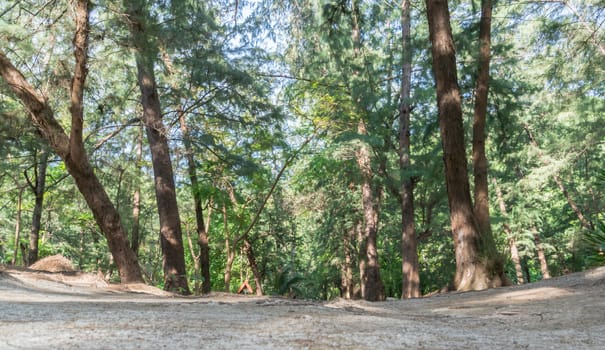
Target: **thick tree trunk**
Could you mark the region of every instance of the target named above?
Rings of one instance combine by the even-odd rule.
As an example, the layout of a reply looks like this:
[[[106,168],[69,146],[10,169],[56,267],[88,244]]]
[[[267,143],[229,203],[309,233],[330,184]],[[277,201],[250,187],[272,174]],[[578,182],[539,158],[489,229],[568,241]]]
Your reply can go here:
[[[193,154],[193,150],[189,134],[189,130],[185,120],[184,112],[179,107],[179,122],[185,148],[185,156],[187,160],[188,168],[188,173],[191,184],[191,189],[194,202],[194,206],[198,239],[198,244],[200,248],[200,257],[199,262],[201,266],[203,282],[202,283],[202,293],[206,294],[211,291],[211,285],[209,249],[208,226],[204,221],[202,203],[202,198],[198,183],[197,172],[197,168]]]
[[[45,98],[36,92],[34,88],[26,81],[24,76],[17,70],[2,52],[0,52],[0,73],[15,95],[18,96],[28,111],[32,122],[42,136],[50,145],[56,154],[61,157],[92,212],[96,222],[107,239],[109,247],[120,272],[121,282],[126,283],[133,283],[144,282],[136,256],[131,250],[119,215],[109,198],[103,187],[94,173],[86,154],[82,152],[84,148],[83,144],[77,144],[83,138],[77,134],[82,131],[82,115],[72,117],[72,141],[66,134],[62,127],[54,117],[53,112]],[[77,17],[87,19],[77,21],[77,33],[73,44],[81,49],[75,49],[77,70],[81,73],[74,75],[72,89],[83,89],[86,68],[86,51],[80,48],[87,48],[88,18],[88,1],[77,1]],[[73,101],[73,97],[77,98],[83,94],[75,93],[72,97],[72,103],[82,106],[81,101]],[[81,113],[82,108],[71,108],[72,113]]]
[[[474,215],[471,201],[466,157],[460,93],[458,88],[454,44],[451,31],[448,5],[446,0],[426,0],[430,37],[432,45],[433,70],[436,83],[440,127],[444,156],[445,169],[451,225],[454,242],[456,261],[455,288],[460,291],[471,290],[479,290],[502,285],[505,281],[501,261],[494,255],[495,247],[491,241],[483,239]]]
[[[420,297],[420,286],[419,267],[417,249],[417,241],[414,216],[414,203],[413,194],[414,184],[411,176],[404,176],[401,193],[402,229],[402,241],[401,245],[402,263],[402,299]],[[402,175],[411,169],[410,152],[410,121],[411,107],[410,103],[412,50],[411,45],[411,35],[410,0],[402,0],[402,35],[403,39],[402,52],[403,56],[401,90],[399,113],[399,163]]]
[[[474,182],[474,212],[482,235],[492,235],[489,210],[488,181],[488,165],[485,148],[485,135],[489,85],[489,74],[490,58],[491,38],[490,34],[491,28],[492,4],[492,0],[482,0],[482,4],[479,39],[480,43],[480,47],[475,95],[475,100],[473,126],[473,138],[472,142],[473,148],[472,158],[473,162]]]
[[[48,165],[49,150],[43,149],[35,167],[35,176],[33,182],[28,179],[28,182],[35,198],[34,209],[32,215],[32,223],[29,237],[28,266],[34,263],[38,260],[39,244],[39,235],[41,227],[41,221],[46,182],[46,173]]]
[[[166,130],[162,120],[161,106],[154,73],[154,49],[149,47],[149,35],[146,31],[146,17],[141,6],[137,8],[135,3],[128,10],[130,27],[134,42],[139,86],[141,93],[141,102],[143,109],[143,119],[151,152],[155,183],[155,189],[160,225],[160,240],[163,257],[164,289],[177,292],[185,295],[190,294],[186,276],[183,240],[175,187],[175,183]]]
[[[359,245],[363,247],[361,260],[365,260],[364,266],[365,270],[361,284],[362,299],[372,301],[381,301],[386,299],[383,283],[381,279],[377,248],[377,239],[379,208],[380,193],[374,193],[372,182],[373,178],[373,174],[371,166],[370,153],[368,146],[364,144],[356,151],[357,162],[362,176],[362,204],[364,220],[363,241]],[[359,121],[358,128],[359,135],[367,135],[367,131],[363,121]],[[365,257],[362,255],[365,250]]]
[[[155,189],[160,225],[160,236],[163,258],[164,286],[165,290],[174,291],[184,294],[189,294],[184,257],[184,251],[179,213],[177,203],[175,185],[166,131],[162,122],[160,103],[155,84],[155,79],[151,70],[153,66],[144,64],[140,54],[137,65],[139,70],[139,82],[142,94],[143,116],[146,127],[147,136],[151,150],[152,159],[155,181]]]
[[[256,295],[261,296],[263,295],[262,279],[259,271],[254,252],[253,251],[251,243],[245,238],[243,242],[245,251],[248,261],[249,265],[252,271],[255,280],[256,290],[255,288]]]
[[[510,250],[511,258],[515,267],[516,275],[518,284],[524,284],[524,280],[522,268],[517,245],[516,240],[508,223],[504,223],[504,229],[507,236]],[[500,187],[499,187],[495,178],[493,178],[492,181],[496,190],[497,198],[499,205],[500,210],[502,214],[506,219],[507,213],[506,207]]]
[[[540,266],[542,277],[542,279],[549,279],[551,278],[548,266],[542,243],[541,242],[540,236],[536,227],[532,227],[531,229],[533,236],[536,249]]]

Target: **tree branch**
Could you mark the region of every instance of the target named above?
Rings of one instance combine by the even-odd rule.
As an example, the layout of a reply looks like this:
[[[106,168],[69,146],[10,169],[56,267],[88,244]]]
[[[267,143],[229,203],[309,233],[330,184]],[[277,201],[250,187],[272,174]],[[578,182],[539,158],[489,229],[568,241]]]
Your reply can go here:
[[[236,239],[233,244],[235,246],[243,239],[247,239],[249,233],[252,229],[258,220],[268,201],[275,189],[280,179],[287,168],[306,146],[318,133],[318,131],[316,131],[304,141],[301,145],[285,162],[274,180],[272,185],[269,191],[264,198],[253,219],[246,229],[243,234]]]

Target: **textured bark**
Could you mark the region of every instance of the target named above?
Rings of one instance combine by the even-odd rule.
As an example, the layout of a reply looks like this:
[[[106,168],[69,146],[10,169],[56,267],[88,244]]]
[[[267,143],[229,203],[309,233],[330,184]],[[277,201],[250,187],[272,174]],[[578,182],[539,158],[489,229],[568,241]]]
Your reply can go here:
[[[531,229],[533,236],[535,245],[542,275],[542,279],[549,279],[551,278],[547,262],[544,251],[537,228],[533,227]]]
[[[38,260],[39,244],[39,235],[41,227],[41,221],[46,183],[46,173],[48,164],[49,150],[43,150],[39,159],[37,159],[34,170],[35,174],[33,182],[27,179],[35,199],[34,209],[32,215],[32,221],[29,239],[29,247],[27,263],[30,265],[34,263]]]
[[[504,228],[508,241],[510,250],[511,258],[515,267],[516,275],[518,284],[524,284],[524,278],[516,240],[508,223],[504,223]],[[497,183],[495,178],[493,178],[492,181],[494,185],[496,192],[500,210],[504,218],[508,217],[506,207],[501,190]]]
[[[191,184],[192,195],[194,200],[194,206],[198,239],[198,244],[200,249],[199,260],[203,279],[202,286],[202,293],[209,293],[211,289],[210,260],[210,256],[208,232],[208,227],[204,220],[204,215],[202,205],[202,198],[198,183],[197,172],[197,168],[193,154],[193,149],[190,138],[189,131],[185,118],[184,112],[179,109],[179,122],[185,148],[185,155],[188,167],[188,173]]]
[[[161,105],[156,83],[154,71],[154,63],[155,57],[154,48],[150,48],[149,35],[146,31],[146,23],[142,5],[133,4],[128,9],[129,22],[134,43],[138,76],[138,83],[141,93],[141,102],[143,109],[143,115],[142,119],[146,129],[147,138],[150,147],[155,183],[155,192],[160,224],[160,240],[163,257],[164,289],[186,295],[190,293],[186,276],[183,240],[175,187],[175,183],[166,130],[162,120]]]
[[[377,244],[378,221],[380,193],[376,193],[372,186],[373,174],[371,166],[370,151],[366,144],[362,144],[356,152],[357,163],[361,172],[362,180],[362,203],[364,222],[364,228],[360,245],[363,249],[361,251],[361,260],[364,260],[363,267],[364,271],[361,283],[361,288],[362,298],[369,301],[378,301],[385,300],[386,296],[380,274],[380,268],[378,259]],[[359,135],[367,135],[367,131],[363,121],[359,121],[358,128]],[[363,253],[365,250],[365,257]]]
[[[141,197],[141,193],[140,186],[141,185],[137,184],[133,196],[132,222],[131,238],[131,247],[135,254],[138,254],[139,249],[140,245],[140,219]],[[137,168],[137,172],[140,176],[141,172],[140,166],[142,159],[143,135],[142,127],[139,127],[139,133],[137,142],[136,155],[137,162],[136,166]]]
[[[461,99],[457,79],[454,43],[451,32],[449,11],[447,1],[443,0],[426,0],[430,37],[432,48],[433,71],[435,76],[440,129],[443,147],[446,179],[451,225],[454,242],[456,262],[456,271],[454,283],[456,290],[478,290],[500,286],[504,283],[504,272],[497,258],[492,255],[496,247],[488,240],[483,240],[473,212],[470,193],[462,118]]]
[[[414,184],[411,176],[404,176],[402,183],[401,197],[402,225],[402,241],[401,245],[402,263],[402,299],[420,297],[420,286],[419,267],[417,249],[417,241],[414,216],[414,200],[413,194]],[[410,0],[403,0],[401,21],[402,27],[402,52],[403,58],[399,113],[399,163],[402,174],[411,169],[410,152],[410,121],[411,107],[410,103],[412,50],[411,45],[411,35]]]
[[[26,80],[24,76],[16,69],[4,54],[0,51],[0,74],[16,96],[20,99],[29,113],[30,119],[40,134],[49,144],[57,155],[65,162],[66,168],[75,181],[78,188],[83,195],[94,216],[96,222],[107,239],[109,248],[120,273],[122,283],[133,283],[144,282],[136,256],[131,250],[119,215],[109,198],[105,190],[94,173],[86,154],[82,152],[83,145],[77,145],[72,142],[54,116],[50,106],[43,96],[38,93]],[[77,1],[77,17],[88,16],[87,1]],[[86,65],[86,51],[76,50],[76,65]],[[87,21],[77,21],[77,32],[88,33]],[[73,41],[87,39],[87,35],[76,35]],[[83,89],[83,79],[71,85]],[[87,43],[74,42],[74,46],[87,47]],[[72,122],[80,123],[81,116],[72,117]],[[71,131],[74,137],[81,140],[76,131]],[[78,108],[71,108],[72,111],[78,112]],[[71,145],[77,149],[72,153]],[[82,130],[76,126],[73,130]],[[79,71],[86,72],[85,68]]]
[[[475,95],[474,115],[473,124],[473,138],[472,142],[473,148],[472,158],[473,162],[474,184],[474,212],[482,235],[492,235],[490,221],[488,187],[488,163],[485,148],[486,119],[488,99],[490,55],[491,41],[490,33],[491,29],[492,0],[482,0],[482,5],[479,37],[480,47]]]

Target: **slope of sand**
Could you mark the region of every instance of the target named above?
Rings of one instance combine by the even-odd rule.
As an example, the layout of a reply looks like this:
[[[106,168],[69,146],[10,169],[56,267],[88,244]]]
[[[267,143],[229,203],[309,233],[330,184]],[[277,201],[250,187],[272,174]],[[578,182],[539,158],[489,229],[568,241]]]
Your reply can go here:
[[[109,285],[96,276],[77,272],[50,273],[20,269],[0,269],[0,349],[360,349],[605,349],[605,267],[522,286],[500,288],[481,292],[453,293],[406,301],[392,300],[381,303],[342,300],[319,302],[268,297],[240,296],[217,292],[203,297],[179,297],[145,285],[121,286]]]

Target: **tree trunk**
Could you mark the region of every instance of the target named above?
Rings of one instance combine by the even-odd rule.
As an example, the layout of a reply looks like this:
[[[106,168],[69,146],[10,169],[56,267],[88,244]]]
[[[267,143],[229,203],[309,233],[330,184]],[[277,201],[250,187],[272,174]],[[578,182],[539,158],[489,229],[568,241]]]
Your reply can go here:
[[[132,222],[131,239],[131,247],[134,253],[137,255],[139,250],[141,238],[140,237],[140,220],[141,198],[141,193],[140,186],[137,182],[133,197]],[[143,141],[143,130],[142,125],[139,129],[136,152],[136,157],[137,163],[136,165],[139,176],[141,175],[141,168]]]
[[[432,48],[433,71],[435,76],[440,127],[444,156],[445,169],[452,234],[454,242],[456,261],[455,288],[460,291],[477,290],[501,286],[505,281],[502,263],[494,253],[496,249],[493,242],[482,237],[472,207],[467,169],[467,165],[462,117],[461,100],[457,79],[454,43],[451,31],[448,4],[443,0],[426,0],[430,37]]]
[[[194,287],[194,295],[199,295],[201,291],[200,284],[200,258],[199,254],[196,254],[194,247],[189,229],[186,227],[185,231],[187,236],[189,249],[191,255],[194,262],[194,280],[195,278]]]
[[[504,223],[504,229],[507,236],[511,255],[511,259],[515,267],[516,275],[518,284],[524,284],[524,280],[522,268],[517,245],[516,240],[508,223]],[[506,219],[507,213],[506,207],[501,190],[497,183],[495,178],[493,178],[492,181],[495,187],[500,210],[502,214]]]
[[[138,76],[138,82],[141,93],[141,102],[143,109],[143,119],[150,148],[155,181],[155,192],[160,224],[160,240],[163,257],[164,289],[186,295],[190,293],[186,276],[182,231],[177,202],[174,177],[167,137],[167,132],[162,120],[161,105],[157,89],[154,71],[155,49],[149,46],[154,44],[149,42],[149,35],[146,31],[147,19],[141,6],[137,7],[131,6],[128,10],[129,22],[134,43]],[[125,1],[129,3],[134,1]]]
[[[538,231],[536,227],[532,227],[531,229],[533,236],[541,271],[542,275],[542,279],[549,279],[551,278],[549,270],[548,265]]]
[[[420,282],[414,214],[414,203],[413,194],[414,184],[411,176],[405,175],[402,181],[401,199],[402,241],[401,245],[402,263],[402,299],[420,297]],[[411,35],[410,0],[402,0],[402,7],[402,52],[403,56],[401,90],[399,113],[399,163],[402,175],[411,169],[410,150],[410,121],[411,107],[410,103],[412,50],[411,45]]]
[[[245,238],[243,242],[245,251],[248,261],[249,265],[251,269],[255,280],[256,290],[256,295],[261,296],[263,295],[262,280],[258,268],[254,253],[250,242]]]
[[[193,154],[193,149],[191,143],[188,126],[186,124],[184,112],[179,108],[178,112],[179,116],[179,122],[185,148],[185,156],[187,160],[188,168],[188,173],[191,184],[191,189],[194,202],[194,206],[198,239],[198,244],[200,248],[200,262],[203,280],[202,285],[202,293],[206,294],[211,291],[211,281],[210,268],[208,228],[206,223],[204,222],[201,193],[199,187],[197,175],[197,168]]]
[[[490,58],[491,38],[490,34],[491,28],[492,4],[492,0],[482,0],[482,4],[479,39],[480,43],[480,47],[475,95],[474,115],[473,124],[473,138],[472,142],[473,148],[472,158],[473,162],[474,184],[474,211],[481,234],[485,236],[492,235],[489,210],[488,181],[488,165],[485,148],[485,135],[489,85],[489,74]]]
[[[386,299],[383,283],[381,279],[377,248],[377,237],[380,193],[375,194],[372,183],[373,175],[371,166],[370,153],[368,146],[364,143],[356,152],[357,161],[362,177],[362,204],[364,220],[364,227],[362,239],[360,243],[361,251],[361,260],[365,260],[364,266],[365,270],[361,284],[362,298],[369,301],[381,301]],[[364,122],[360,120],[358,127],[358,133],[361,135],[367,135],[367,131]],[[365,256],[362,255],[365,250]]]
[[[12,265],[16,265],[18,261],[18,257],[20,246],[21,219],[22,209],[22,204],[23,194],[24,188],[20,186],[18,194],[17,208],[15,228],[15,237],[13,257],[11,263]],[[26,258],[22,253],[22,260]]]
[[[344,230],[343,238],[344,262],[341,273],[341,297],[347,299],[351,299],[355,298],[355,285],[353,273],[354,255],[354,248],[353,243],[356,237],[356,231],[359,231],[359,227],[360,223],[354,223],[354,225],[348,229]]]
[[[41,221],[46,182],[46,173],[48,165],[49,150],[44,149],[41,154],[40,158],[35,166],[35,176],[33,182],[27,180],[34,195],[35,199],[34,209],[32,215],[32,221],[29,239],[28,266],[34,263],[38,260],[39,244],[39,235],[41,227]]]
[[[94,173],[87,156],[83,151],[83,143],[77,144],[83,140],[77,133],[82,131],[82,115],[72,118],[72,140],[68,137],[62,127],[54,117],[53,112],[45,98],[36,92],[34,88],[26,81],[24,76],[16,69],[4,54],[0,51],[0,73],[15,95],[21,100],[28,112],[33,124],[55,152],[65,162],[66,168],[75,181],[78,188],[83,195],[98,225],[108,241],[109,248],[119,269],[122,283],[134,283],[143,282],[141,271],[136,256],[131,250],[119,215],[109,198],[105,190]],[[77,1],[77,17],[84,20],[77,21],[77,33],[74,39],[74,46],[87,49],[88,20],[88,1]],[[76,58],[76,66],[80,67],[80,73],[85,72],[86,60],[86,51],[78,48],[75,52]],[[79,79],[74,78],[71,89],[83,89],[85,75],[80,74]],[[72,113],[79,113],[83,111],[72,108]],[[83,106],[80,101],[73,101],[72,95],[72,102]]]
[[[222,208],[223,220],[223,225],[225,240],[225,247],[227,259],[224,274],[225,292],[230,292],[230,285],[232,270],[233,263],[235,258],[235,251],[234,247],[231,247],[231,240],[228,225],[227,208],[225,203],[223,202]],[[230,196],[234,202],[236,201],[234,196],[233,191],[230,191]]]

